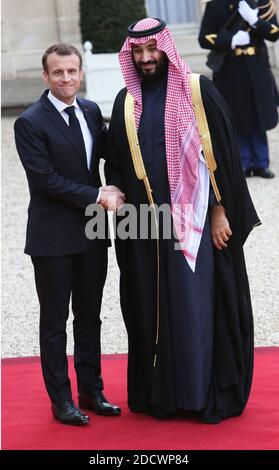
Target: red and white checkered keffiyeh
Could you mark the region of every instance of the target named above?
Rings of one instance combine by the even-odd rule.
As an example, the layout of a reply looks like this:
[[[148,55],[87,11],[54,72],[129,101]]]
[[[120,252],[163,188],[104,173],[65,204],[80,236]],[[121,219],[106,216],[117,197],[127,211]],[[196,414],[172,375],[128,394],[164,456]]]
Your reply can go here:
[[[172,205],[172,215],[177,236],[184,255],[191,269],[195,271],[196,260],[204,225],[208,204],[209,179],[207,170],[202,160],[200,139],[191,98],[190,81],[191,72],[189,66],[180,58],[170,31],[165,27],[161,32],[149,36],[136,38],[128,37],[125,42],[119,54],[119,59],[126,86],[135,101],[135,121],[138,129],[142,110],[142,102],[141,79],[134,65],[131,52],[133,44],[143,44],[154,38],[157,43],[157,49],[166,53],[169,60],[168,73],[168,79],[165,114],[165,135],[168,176]],[[146,18],[135,24],[134,31],[143,31],[157,26],[159,21],[152,18]]]

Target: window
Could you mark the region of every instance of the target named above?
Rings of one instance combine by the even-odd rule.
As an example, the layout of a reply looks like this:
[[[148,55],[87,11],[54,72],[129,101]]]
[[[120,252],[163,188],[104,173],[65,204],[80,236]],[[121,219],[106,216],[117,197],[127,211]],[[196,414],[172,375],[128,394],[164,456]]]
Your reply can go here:
[[[195,23],[199,21],[200,17],[200,0],[147,0],[147,9],[149,16],[164,19],[168,24],[187,23]]]

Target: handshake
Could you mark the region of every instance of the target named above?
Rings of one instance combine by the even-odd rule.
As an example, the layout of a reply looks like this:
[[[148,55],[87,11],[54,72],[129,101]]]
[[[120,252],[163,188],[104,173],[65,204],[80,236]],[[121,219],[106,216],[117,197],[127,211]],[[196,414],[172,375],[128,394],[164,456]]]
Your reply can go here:
[[[111,185],[107,185],[109,186],[104,186],[100,188],[100,192],[97,201],[105,210],[111,210],[115,212],[120,209],[124,205],[125,201],[125,194],[121,192],[119,188],[115,186]]]

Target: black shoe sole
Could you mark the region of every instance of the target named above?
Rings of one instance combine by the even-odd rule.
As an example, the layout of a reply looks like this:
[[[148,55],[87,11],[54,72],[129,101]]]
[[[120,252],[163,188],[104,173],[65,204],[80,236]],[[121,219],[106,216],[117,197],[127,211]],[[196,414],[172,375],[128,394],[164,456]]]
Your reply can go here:
[[[60,419],[55,416],[54,415],[54,419],[62,424],[76,426],[84,426],[88,424],[89,424],[89,420],[87,421],[81,422],[83,421],[79,422],[76,422],[64,421]]]

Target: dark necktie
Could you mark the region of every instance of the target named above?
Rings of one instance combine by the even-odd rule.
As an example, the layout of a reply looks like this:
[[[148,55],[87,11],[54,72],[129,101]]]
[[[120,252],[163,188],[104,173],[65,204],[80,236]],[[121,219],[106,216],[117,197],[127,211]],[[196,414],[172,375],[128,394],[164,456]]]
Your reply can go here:
[[[69,118],[69,127],[80,150],[82,155],[84,156],[86,163],[86,167],[87,165],[87,158],[85,145],[79,121],[75,113],[75,108],[74,106],[70,106],[64,109],[64,111],[68,114]]]

